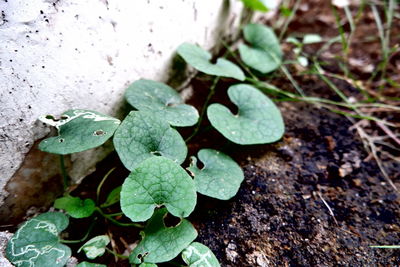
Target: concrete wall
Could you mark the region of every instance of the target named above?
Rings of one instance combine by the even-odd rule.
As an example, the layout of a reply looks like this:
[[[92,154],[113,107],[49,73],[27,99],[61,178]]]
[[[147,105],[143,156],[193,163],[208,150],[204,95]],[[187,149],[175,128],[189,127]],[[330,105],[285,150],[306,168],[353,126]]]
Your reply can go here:
[[[93,109],[111,115],[116,115],[121,106],[124,90],[133,81],[140,78],[145,78],[163,81],[168,79],[168,71],[175,49],[183,42],[197,43],[206,48],[211,48],[221,36],[229,34],[238,23],[242,6],[239,0],[168,0],[2,0],[0,6],[0,189],[0,222],[8,221],[16,214],[21,215],[33,202],[38,207],[52,200],[61,190],[57,157],[38,151],[36,147],[37,141],[49,134],[49,128],[36,121],[39,116],[45,114],[59,114],[71,108]],[[93,166],[105,153],[108,148],[100,148],[103,153],[84,152],[73,156],[70,161],[70,174],[74,180],[78,180],[91,171]]]

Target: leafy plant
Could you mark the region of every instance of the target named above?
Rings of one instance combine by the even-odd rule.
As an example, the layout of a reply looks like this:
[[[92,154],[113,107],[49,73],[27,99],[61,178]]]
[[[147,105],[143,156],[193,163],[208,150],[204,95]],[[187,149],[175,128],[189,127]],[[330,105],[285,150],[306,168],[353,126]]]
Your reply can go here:
[[[284,131],[284,124],[279,110],[270,99],[250,84],[237,84],[230,87],[227,92],[230,99],[238,108],[237,114],[233,114],[227,107],[216,103],[208,105],[222,76],[242,81],[246,79],[252,82],[236,64],[224,58],[219,58],[214,62],[210,53],[195,45],[184,43],[176,51],[190,65],[201,72],[216,76],[200,115],[194,107],[185,104],[177,92],[169,86],[155,81],[141,80],[134,82],[127,90],[125,97],[135,109],[122,121],[94,111],[86,110],[72,110],[65,112],[59,120],[49,114],[40,119],[58,129],[58,136],[47,138],[39,146],[41,150],[62,155],[79,152],[99,146],[113,136],[113,144],[122,164],[131,172],[123,183],[109,192],[104,202],[99,202],[103,183],[109,176],[113,169],[106,174],[97,187],[96,199],[82,199],[67,193],[55,201],[54,207],[64,211],[73,218],[95,217],[85,236],[79,240],[60,240],[58,234],[68,226],[68,217],[62,213],[46,213],[36,217],[23,224],[8,244],[7,256],[16,266],[63,266],[71,254],[70,248],[60,243],[84,243],[89,236],[98,214],[116,225],[143,228],[140,241],[129,256],[130,263],[144,267],[154,267],[158,263],[170,261],[182,253],[182,259],[189,266],[203,266],[216,267],[220,266],[215,256],[209,248],[195,241],[198,232],[186,218],[193,212],[197,201],[197,193],[225,201],[235,196],[244,178],[243,172],[237,163],[227,155],[214,149],[199,149],[197,157],[192,156],[190,166],[183,167],[188,151],[186,144],[176,127],[194,126],[194,131],[187,141],[197,134],[205,115],[216,129],[230,141],[241,145],[270,143],[280,139]],[[271,30],[260,25],[251,24],[244,28],[245,38],[252,46],[242,45],[239,49],[240,56],[245,64],[264,73],[274,70],[281,64],[282,55],[276,38]],[[120,258],[128,258],[108,248],[110,240],[106,234],[92,238],[81,246],[78,252],[83,251],[90,260],[109,252]],[[122,212],[109,214],[103,210],[120,202]],[[118,219],[121,215],[128,218],[134,223],[121,223]],[[61,165],[65,185],[67,176],[62,156]],[[180,221],[171,226],[168,221],[169,215]],[[77,266],[103,266],[95,263],[83,262]],[[198,160],[204,165],[200,169]],[[139,223],[147,221],[145,226]]]

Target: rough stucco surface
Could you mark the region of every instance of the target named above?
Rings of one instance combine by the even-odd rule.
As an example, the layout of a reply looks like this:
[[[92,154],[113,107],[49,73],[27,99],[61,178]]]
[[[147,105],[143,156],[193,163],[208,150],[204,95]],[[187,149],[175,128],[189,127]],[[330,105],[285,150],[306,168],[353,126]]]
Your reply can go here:
[[[47,135],[50,130],[37,122],[38,116],[45,114],[59,114],[71,108],[93,109],[114,116],[121,105],[125,88],[133,81],[140,78],[167,80],[167,70],[177,46],[183,42],[197,43],[206,48],[212,47],[221,36],[227,34],[239,20],[239,13],[242,7],[240,1],[206,0],[154,0],[132,1],[108,0],[0,0],[0,7],[0,184],[0,205],[8,193],[4,188],[13,175],[16,181],[28,179],[27,172],[35,172],[34,168],[27,171],[21,166],[28,151],[36,155],[32,148],[36,141]],[[84,163],[78,168],[70,172],[75,180],[80,179],[85,171],[89,170],[97,159],[85,154],[74,156],[75,162]],[[21,176],[16,174],[18,169],[25,174]],[[85,165],[90,157],[92,162]],[[47,166],[37,166],[41,170]]]

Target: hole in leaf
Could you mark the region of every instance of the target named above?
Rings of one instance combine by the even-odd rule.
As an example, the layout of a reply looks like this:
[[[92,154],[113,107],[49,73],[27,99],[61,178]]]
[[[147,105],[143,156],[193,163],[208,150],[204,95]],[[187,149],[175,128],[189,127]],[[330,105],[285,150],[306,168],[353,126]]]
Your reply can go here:
[[[45,117],[46,119],[55,120],[53,121],[57,120],[53,117],[55,116],[50,115],[46,115]]]
[[[69,118],[70,117],[66,115],[62,115],[61,118],[61,120],[65,120]]]
[[[200,170],[204,168],[204,166],[203,162],[199,161],[198,160],[196,164],[197,166]]]
[[[145,256],[146,257],[149,253],[150,252],[146,252],[143,254],[138,254],[137,258],[142,262],[143,262]]]
[[[219,56],[214,55],[209,61],[210,63],[215,64],[217,63],[218,57]]]
[[[164,216],[163,221],[164,219],[164,224],[165,226],[170,228],[171,227],[175,227],[180,224],[181,220],[180,218],[174,216],[169,213],[168,213]]]
[[[158,151],[154,151],[150,153],[153,155],[158,156],[162,156],[161,152]]]
[[[61,143],[63,143],[65,140],[62,138],[61,137],[58,141]]]
[[[100,129],[101,130],[98,130],[94,131],[93,135],[96,136],[102,136],[106,134],[106,132]]]
[[[173,107],[177,105],[176,103],[167,103],[167,105],[165,106],[169,107]]]

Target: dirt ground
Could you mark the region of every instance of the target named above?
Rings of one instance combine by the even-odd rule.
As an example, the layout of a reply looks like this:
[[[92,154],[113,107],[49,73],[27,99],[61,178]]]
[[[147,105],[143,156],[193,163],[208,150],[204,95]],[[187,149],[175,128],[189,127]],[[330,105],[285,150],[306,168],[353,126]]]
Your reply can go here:
[[[346,117],[310,103],[282,101],[277,103],[284,117],[286,129],[283,139],[275,144],[256,146],[241,146],[228,142],[217,132],[209,128],[205,120],[203,131],[189,143],[189,155],[195,154],[200,147],[216,148],[232,156],[244,169],[245,179],[237,195],[229,201],[219,201],[199,195],[197,208],[189,219],[199,232],[198,240],[211,248],[224,267],[268,266],[400,266],[400,250],[371,248],[370,245],[400,245],[400,197],[384,177],[377,164],[365,148],[355,129],[353,122]],[[370,94],[376,95],[376,89],[383,81],[369,78],[381,59],[380,44],[371,10],[367,8],[362,14],[349,51],[348,64],[352,77],[363,84]],[[302,3],[285,36],[318,33],[326,40],[339,34],[329,1],[309,0]],[[113,153],[97,167],[97,172],[88,177],[73,194],[83,197],[93,197],[95,192],[93,187],[110,168],[118,167],[104,185],[105,192],[120,184],[128,173],[118,161],[117,156]],[[138,239],[139,231],[131,228],[119,228],[99,218],[93,234],[109,233],[113,240],[113,248],[122,254],[128,245]],[[304,74],[305,70],[291,68],[292,74],[307,95],[321,97],[336,101],[340,100],[325,83],[312,74]],[[400,189],[400,175],[399,152],[398,148],[380,147],[379,154],[391,181]],[[340,42],[336,43],[318,56],[326,72],[339,75],[343,74]],[[189,103],[196,105],[206,98],[210,81],[201,76],[194,79],[191,84],[195,93]],[[362,101],[365,96],[349,80],[331,79],[346,94]],[[400,52],[390,58],[387,72],[393,81],[400,82]],[[86,227],[90,224],[88,220],[72,221],[67,239],[81,238]],[[400,123],[400,114],[378,110],[372,114],[394,123]],[[117,261],[112,255],[108,254],[95,261],[112,266],[129,266],[127,261]],[[291,84],[281,75],[277,75],[269,81],[282,89],[293,91]],[[400,88],[386,83],[382,93],[389,97],[400,97]],[[400,42],[400,18],[393,20],[392,45]],[[211,102],[218,102],[231,81],[227,80],[220,84],[217,93]],[[366,130],[373,136],[383,135],[382,129],[370,122]],[[313,56],[325,43],[305,46],[305,52]],[[287,59],[291,57],[291,45],[283,45]],[[187,137],[193,129],[182,129],[182,134]],[[389,103],[399,105],[398,99]],[[118,212],[115,207],[107,212]],[[344,29],[350,26],[344,22]],[[85,259],[78,253],[77,258]],[[343,18],[343,10],[338,12]],[[71,247],[76,251],[77,245]]]

